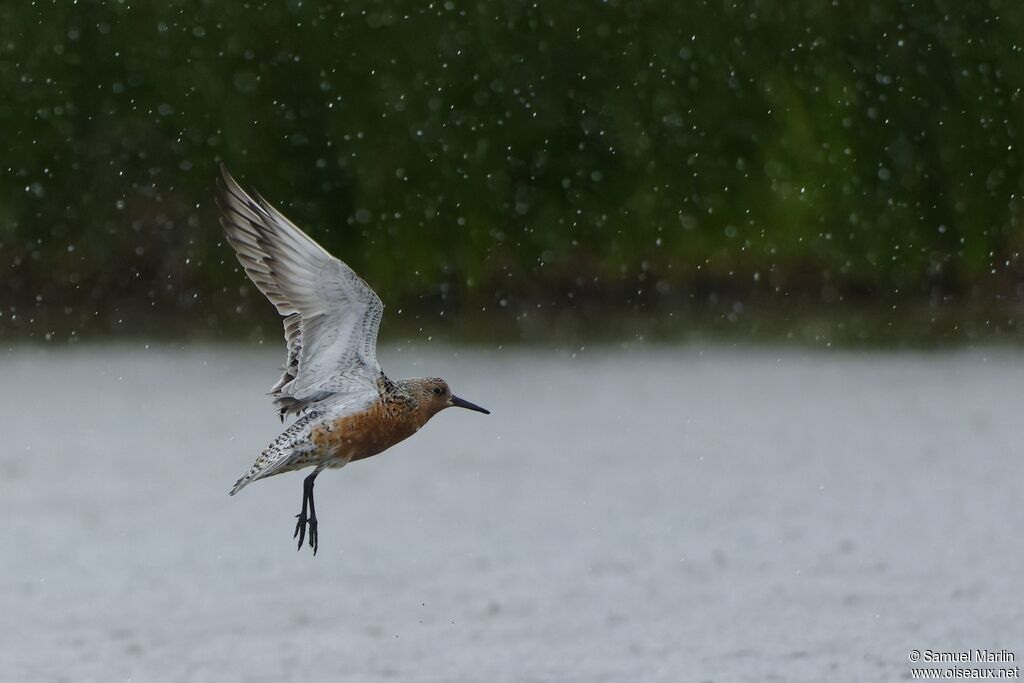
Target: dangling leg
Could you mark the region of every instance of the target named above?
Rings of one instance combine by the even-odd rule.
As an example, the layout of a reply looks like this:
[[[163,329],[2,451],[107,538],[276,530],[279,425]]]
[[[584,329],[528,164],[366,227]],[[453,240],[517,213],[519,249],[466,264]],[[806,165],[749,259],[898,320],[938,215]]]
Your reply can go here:
[[[297,550],[300,550],[305,539],[306,524],[308,520],[307,516],[308,502],[308,490],[309,492],[308,482],[304,481],[303,489],[302,510],[296,517],[298,518],[295,530],[293,535],[293,539],[298,537],[298,541]]]
[[[304,483],[308,482],[309,519],[308,518],[309,530],[309,543],[315,557],[318,547],[318,531],[314,500],[313,489],[314,482],[316,475],[321,471],[318,467],[312,474],[307,477]]]
[[[317,523],[313,493],[313,486],[316,477],[323,468],[318,466],[313,472],[304,479],[302,510],[297,516],[297,524],[292,538],[298,538],[297,550],[300,550],[305,539],[306,527],[308,522],[310,534],[309,543],[315,555],[318,547]],[[310,513],[307,517],[307,508]]]

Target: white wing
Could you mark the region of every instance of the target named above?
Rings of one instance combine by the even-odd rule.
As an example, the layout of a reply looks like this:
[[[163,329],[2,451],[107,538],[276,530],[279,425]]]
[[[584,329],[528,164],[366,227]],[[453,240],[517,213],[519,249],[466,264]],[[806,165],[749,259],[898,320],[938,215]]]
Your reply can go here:
[[[357,392],[376,387],[381,371],[376,358],[376,340],[384,305],[370,287],[347,265],[331,255],[260,196],[251,197],[242,190],[223,166],[222,224],[228,240],[249,277],[286,318],[284,324],[288,355],[284,374],[270,392],[283,417],[291,412],[300,412],[310,404],[332,394]]]

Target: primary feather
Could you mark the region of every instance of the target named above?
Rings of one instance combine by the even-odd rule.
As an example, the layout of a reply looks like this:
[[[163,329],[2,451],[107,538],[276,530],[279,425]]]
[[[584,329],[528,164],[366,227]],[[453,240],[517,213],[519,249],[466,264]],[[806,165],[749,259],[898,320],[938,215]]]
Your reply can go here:
[[[270,392],[282,417],[300,413],[314,403],[335,394],[357,393],[376,387],[381,370],[376,358],[376,341],[383,310],[382,302],[369,286],[347,265],[331,255],[261,197],[247,195],[222,166],[222,224],[227,238],[246,273],[283,316],[287,353],[283,374]]]

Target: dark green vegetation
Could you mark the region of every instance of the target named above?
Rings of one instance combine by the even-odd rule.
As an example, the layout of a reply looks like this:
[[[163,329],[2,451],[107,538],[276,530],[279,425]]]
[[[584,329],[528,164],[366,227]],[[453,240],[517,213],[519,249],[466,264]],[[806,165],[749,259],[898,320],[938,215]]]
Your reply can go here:
[[[624,315],[666,332],[687,318],[742,332],[806,336],[800,319],[824,317],[835,338],[879,342],[903,336],[950,338],[1003,331],[1018,337],[1022,281],[1022,172],[1024,4],[1010,1],[646,2],[563,0],[534,5],[521,2],[184,2],[6,2],[0,8],[0,170],[0,335],[223,333],[274,324],[270,307],[244,279],[220,236],[213,199],[216,168],[223,159],[245,186],[254,187],[365,276],[390,306],[385,331],[458,320],[535,337],[560,329],[576,336],[596,321]]]

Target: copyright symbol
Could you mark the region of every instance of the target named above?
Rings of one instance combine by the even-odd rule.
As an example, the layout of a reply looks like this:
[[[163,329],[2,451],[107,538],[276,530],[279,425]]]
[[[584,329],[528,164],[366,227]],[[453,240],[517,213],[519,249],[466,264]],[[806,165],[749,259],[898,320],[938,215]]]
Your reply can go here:
[[[917,649],[909,651],[909,660],[912,662],[916,662],[920,661],[921,657],[921,652]]]

